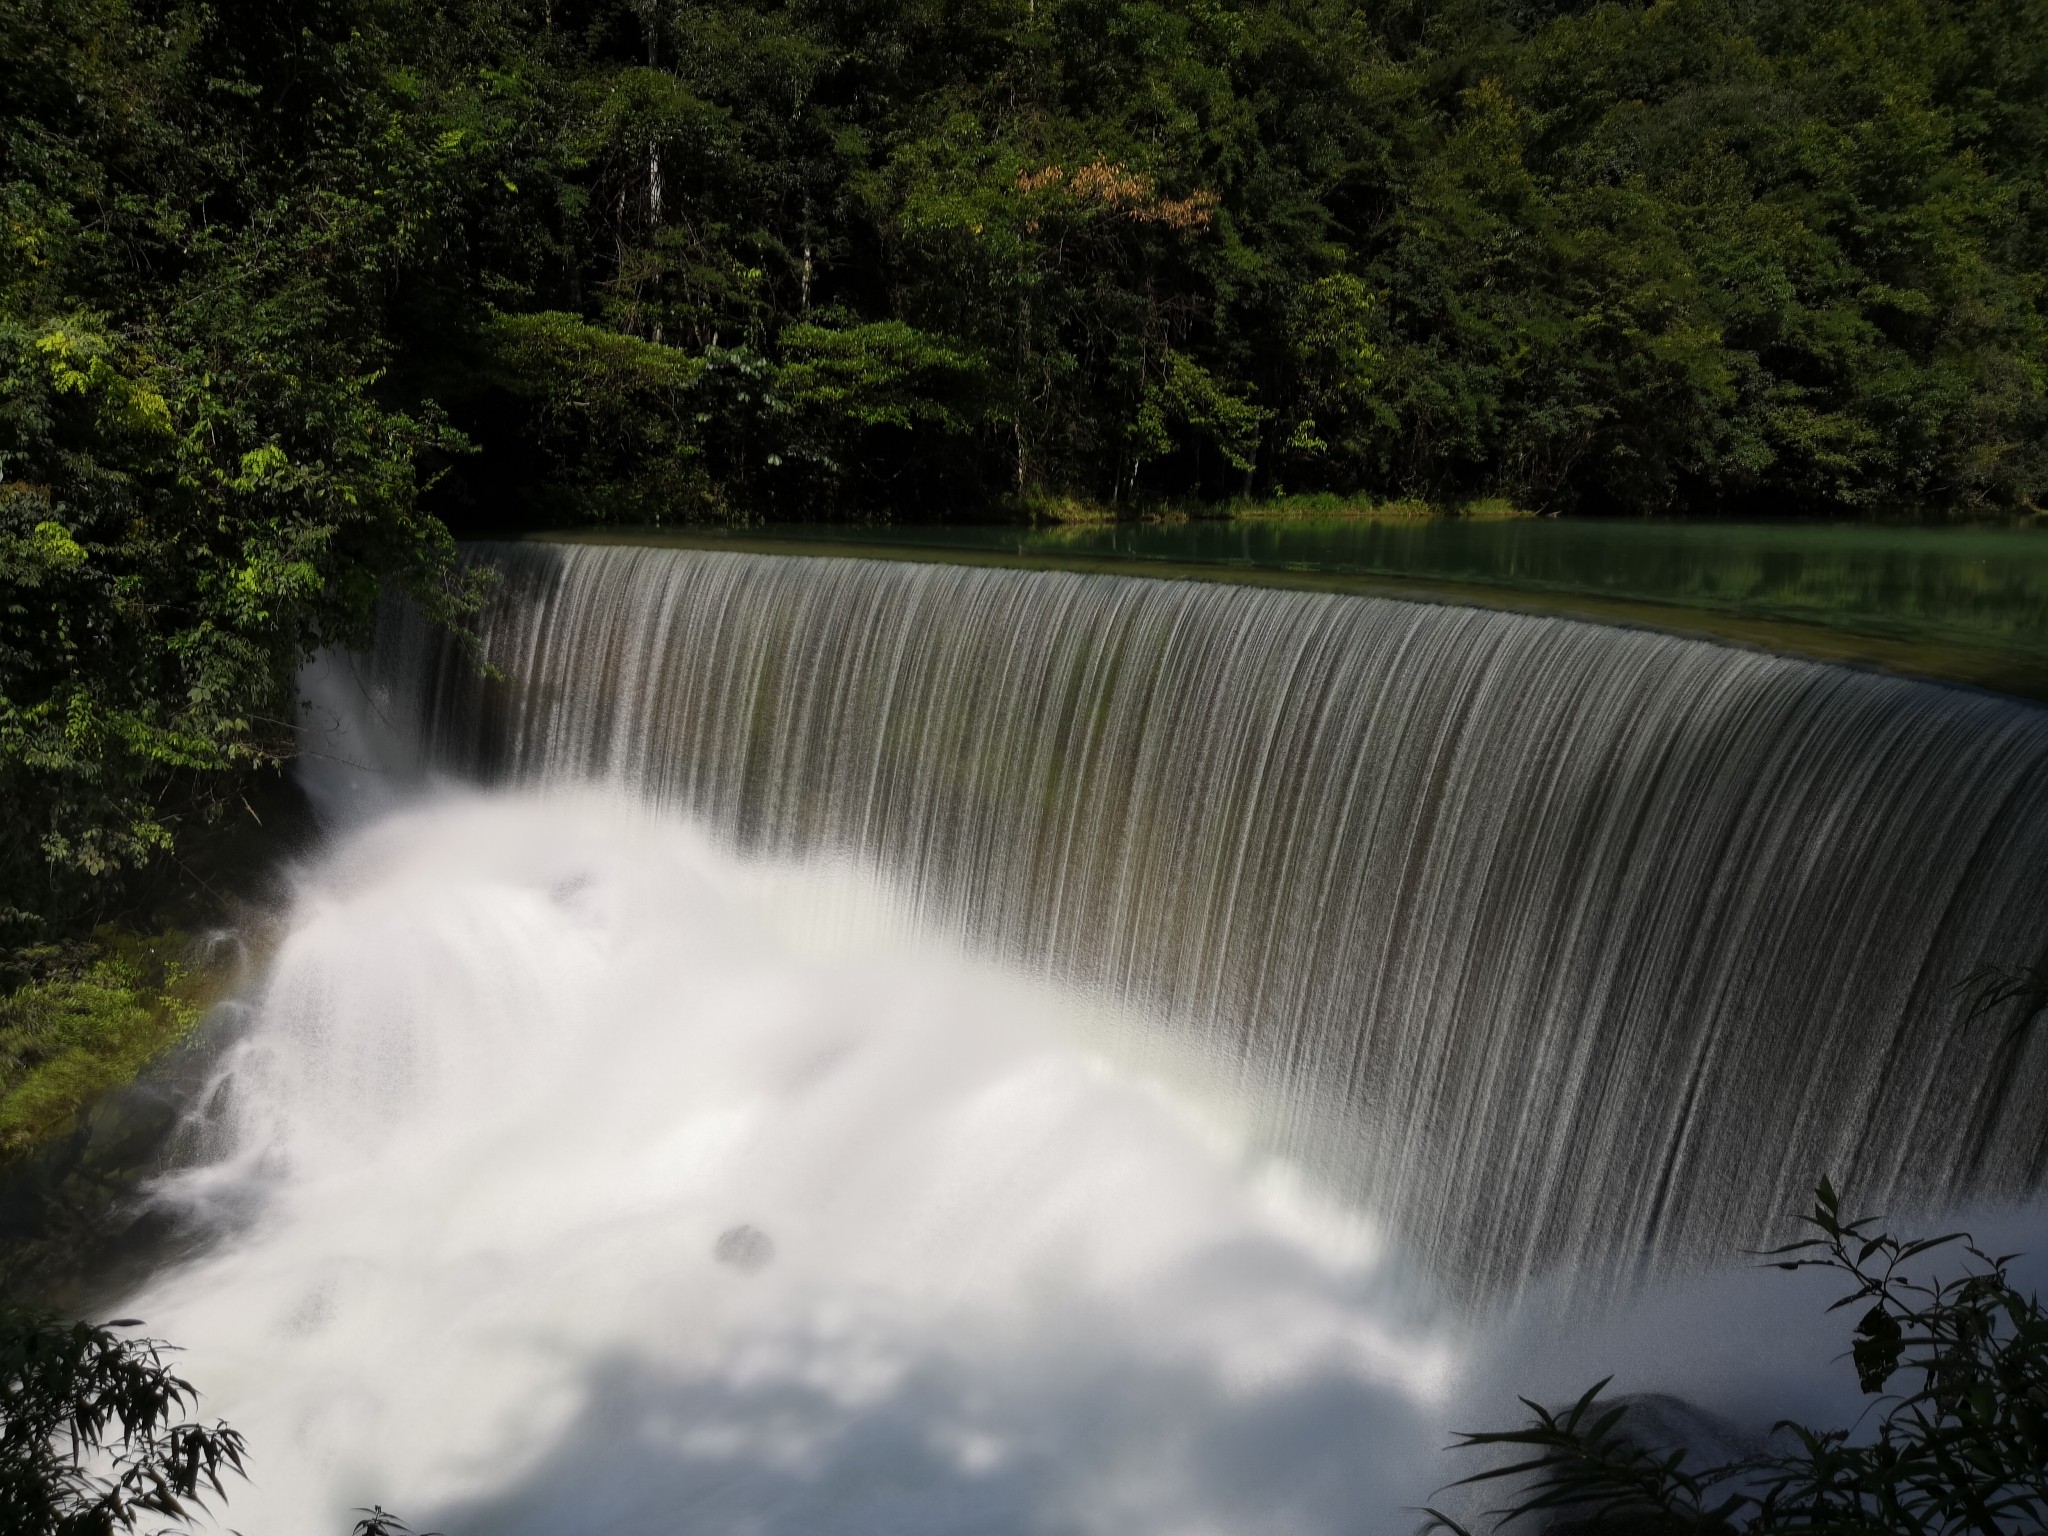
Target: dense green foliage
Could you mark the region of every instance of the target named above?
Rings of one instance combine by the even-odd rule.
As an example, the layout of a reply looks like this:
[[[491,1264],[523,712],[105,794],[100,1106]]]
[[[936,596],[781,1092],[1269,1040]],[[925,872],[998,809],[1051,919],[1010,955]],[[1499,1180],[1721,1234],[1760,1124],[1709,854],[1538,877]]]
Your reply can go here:
[[[1532,1418],[1522,1429],[1463,1435],[1464,1447],[1512,1454],[1467,1483],[1505,1482],[1513,1497],[1496,1522],[1619,1536],[1734,1536],[1738,1533],[1808,1531],[1850,1536],[1996,1536],[2048,1529],[2048,1310],[2008,1278],[2009,1257],[1986,1254],[1960,1234],[1907,1242],[1878,1230],[1874,1221],[1845,1219],[1835,1191],[1823,1180],[1808,1222],[1815,1235],[1776,1252],[1782,1268],[1824,1267],[1847,1278],[1851,1289],[1830,1309],[1858,1311],[1849,1363],[1874,1409],[1854,1432],[1780,1423],[1769,1447],[1714,1466],[1693,1465],[1685,1448],[1653,1449],[1631,1436],[1627,1403],[1600,1403],[1603,1381],[1561,1413],[1524,1399]],[[1925,1254],[1961,1243],[1972,1267],[1948,1279],[1919,1278],[1913,1267]],[[1433,1510],[1426,1531],[1464,1532],[1458,1521]]]
[[[227,1478],[245,1475],[245,1439],[225,1423],[205,1425],[184,1418],[199,1400],[197,1390],[168,1366],[162,1342],[128,1335],[135,1319],[99,1324],[65,1321],[26,1310],[0,1311],[0,1530],[12,1536],[113,1536],[138,1530],[190,1529],[227,1493]],[[415,1536],[405,1522],[378,1506],[360,1510],[351,1536]]]
[[[2048,262],[2048,19],[2027,3],[1687,0],[1658,4],[1159,4],[1090,0],[897,7],[646,4],[461,13],[420,88],[445,153],[477,161],[475,203],[503,205],[465,232],[478,322],[447,292],[434,309],[498,364],[502,398],[447,400],[493,455],[464,473],[490,515],[519,484],[548,480],[685,507],[691,479],[707,511],[944,513],[998,494],[1119,500],[1331,489],[1454,500],[1497,493],[1545,510],[1843,513],[2031,506],[2048,483],[2042,269]]]
[[[2048,265],[2048,18],[2026,2],[1687,0],[1642,4],[1428,3],[1359,8],[1313,0],[1217,4],[1060,0],[866,7],[647,3],[464,11],[411,74],[421,126],[474,208],[431,308],[436,320],[498,364],[504,398],[447,400],[494,455],[470,476],[487,516],[523,482],[642,488],[673,509],[693,478],[707,510],[946,512],[999,493],[1119,500],[1329,488],[1452,499],[1498,494],[1547,510],[1843,513],[2031,505],[2048,485],[2043,267]]]
[[[237,13],[85,2],[0,7],[0,597],[0,793],[11,822],[0,845],[0,918],[15,941],[40,939],[50,916],[89,920],[122,876],[173,849],[178,830],[239,807],[238,777],[287,750],[295,668],[314,641],[362,634],[382,578],[397,577],[443,611],[460,612],[446,528],[418,507],[422,457],[453,442],[430,400],[395,403],[382,378],[389,359],[388,275],[420,240],[413,213],[387,205],[340,125],[363,118],[389,67],[388,52],[356,48],[344,17],[251,6]]]
[[[1333,491],[1580,511],[1918,515],[2034,507],[2047,487],[2048,11],[2031,0],[1389,0],[994,0],[830,5],[733,0],[9,0],[0,15],[0,786],[11,820],[0,854],[0,945],[119,916],[127,879],[240,809],[246,780],[288,752],[294,667],[311,647],[362,636],[382,584],[397,583],[458,624],[475,596],[456,577],[448,531],[567,518],[951,516],[998,508]]]
[[[12,1312],[0,1317],[0,1530],[27,1536],[115,1536],[154,1516],[186,1523],[224,1490],[223,1478],[242,1471],[243,1439],[226,1425],[208,1426],[183,1419],[198,1397],[191,1385],[167,1368],[159,1342],[120,1335],[121,1322],[102,1326]]]

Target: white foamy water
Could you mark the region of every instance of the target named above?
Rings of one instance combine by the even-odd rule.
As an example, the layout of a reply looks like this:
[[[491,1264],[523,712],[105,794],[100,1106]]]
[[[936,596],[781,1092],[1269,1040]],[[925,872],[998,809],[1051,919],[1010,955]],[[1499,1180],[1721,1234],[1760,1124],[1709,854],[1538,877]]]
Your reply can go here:
[[[1904,1214],[2039,1191],[2048,1033],[2003,1048],[1954,1025],[1956,985],[1978,965],[2033,953],[2048,861],[2048,714],[2006,700],[1562,621],[1162,583],[665,552],[500,550],[508,577],[480,630],[496,680],[393,609],[371,668],[309,676],[323,755],[390,772],[324,774],[315,797],[355,829],[303,875],[282,945],[216,1098],[213,1160],[166,1191],[223,1232],[212,1248],[122,1305],[181,1346],[207,1407],[249,1434],[254,1474],[227,1517],[250,1536],[337,1534],[372,1500],[455,1536],[507,1533],[1298,1533],[1412,1531],[1452,1429],[1514,1423],[1518,1390],[1559,1402],[1611,1371],[1617,1392],[1673,1391],[1758,1432],[1784,1412],[1844,1424],[1860,1413],[1825,1277],[1758,1274],[1740,1254],[1785,1234],[1819,1174]],[[1465,1311],[1431,1314],[1406,1276],[1419,1271]],[[431,771],[508,787],[421,794]]]
[[[1968,977],[2035,958],[2048,905],[2048,711],[2020,701],[1649,633],[1414,603],[1125,578],[655,549],[527,545],[476,548],[504,578],[479,625],[479,658],[393,605],[361,684],[334,677],[331,712],[345,748],[511,787],[603,783],[697,819],[727,846],[784,859],[836,858],[893,891],[920,930],[1156,1020],[1263,1107],[1268,1142],[1380,1217],[1447,1290],[1495,1301],[1575,1275],[1583,1297],[1610,1299],[1784,1239],[1822,1172],[1874,1206],[1912,1212],[2040,1193],[2048,1166],[2048,1030],[2005,1042],[1999,1021],[1964,1022]]]
[[[1093,1056],[1052,999],[946,955],[886,946],[833,956],[787,936],[806,876],[746,869],[681,822],[597,799],[459,796],[393,814],[345,839],[302,879],[288,929],[216,1107],[219,1159],[168,1192],[226,1225],[215,1246],[127,1304],[185,1350],[182,1367],[250,1441],[253,1482],[233,1494],[228,1522],[248,1533],[337,1531],[373,1500],[446,1532],[1329,1532],[1403,1528],[1434,1482],[1454,1353],[1413,1310],[1356,1225],[1282,1190],[1169,1094]]]

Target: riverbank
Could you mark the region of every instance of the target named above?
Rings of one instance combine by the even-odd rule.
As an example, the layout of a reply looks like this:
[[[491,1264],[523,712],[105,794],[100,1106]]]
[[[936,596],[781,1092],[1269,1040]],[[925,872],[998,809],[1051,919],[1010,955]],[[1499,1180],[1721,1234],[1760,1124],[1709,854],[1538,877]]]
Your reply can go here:
[[[225,1015],[219,1006],[240,991],[263,960],[283,897],[281,870],[316,841],[309,810],[289,777],[275,774],[252,782],[243,814],[206,829],[181,856],[147,872],[119,914],[89,931],[45,931],[0,949],[0,1301],[77,1308],[98,1298],[80,1289],[89,1276],[97,1289],[150,1257],[154,1228],[130,1197],[145,1180],[170,1165],[173,1131],[210,1079]]]

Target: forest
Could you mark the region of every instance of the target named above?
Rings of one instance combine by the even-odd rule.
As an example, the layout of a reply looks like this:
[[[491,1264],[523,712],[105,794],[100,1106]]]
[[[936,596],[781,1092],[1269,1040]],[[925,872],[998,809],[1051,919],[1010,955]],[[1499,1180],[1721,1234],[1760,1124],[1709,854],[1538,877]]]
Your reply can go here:
[[[14,945],[114,913],[133,870],[161,866],[185,830],[242,810],[248,778],[288,753],[294,669],[313,646],[361,638],[381,589],[397,586],[458,626],[478,596],[453,559],[458,535],[560,523],[1027,517],[1078,506],[1112,514],[1317,491],[1583,515],[1962,519],[2030,515],[2048,488],[2048,11],[2031,0],[1387,0],[958,0],[820,5],[747,0],[11,0],[0,12],[0,788],[17,819],[0,864],[0,912]]]
[[[453,524],[570,517],[948,516],[1054,496],[1117,503],[1330,489],[1446,500],[1502,496],[1539,511],[1779,516],[2029,508],[2045,490],[2048,20],[2027,0],[1693,0],[1584,6],[1513,0],[805,4],[456,0],[424,5],[14,0],[4,39],[9,483],[89,502],[98,472],[244,495],[400,501],[433,484],[429,507]]]

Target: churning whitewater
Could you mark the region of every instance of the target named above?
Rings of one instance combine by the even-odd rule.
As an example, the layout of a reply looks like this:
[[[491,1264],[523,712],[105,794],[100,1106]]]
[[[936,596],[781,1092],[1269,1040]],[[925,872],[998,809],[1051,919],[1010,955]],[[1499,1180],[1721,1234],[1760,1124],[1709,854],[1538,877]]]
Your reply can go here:
[[[615,798],[433,795],[348,835],[302,876],[287,930],[207,1111],[212,1160],[163,1192],[217,1232],[211,1246],[130,1301],[250,1444],[254,1483],[233,1496],[234,1523],[250,1531],[337,1531],[372,1501],[452,1533],[869,1532],[1331,1533],[1377,1527],[1428,1493],[1451,1355],[1409,1311],[1369,1232],[1257,1173],[1227,1122],[1191,1119],[1172,1096],[1095,1057],[1048,996],[946,954],[875,938],[833,947],[788,916],[816,905],[806,872],[740,863],[685,824]]]
[[[1971,976],[2034,961],[2048,899],[2048,711],[2010,699],[1662,635],[1500,612],[1182,582],[620,547],[524,545],[481,550],[504,574],[479,636],[498,677],[394,607],[371,660],[368,692],[333,702],[348,753],[374,724],[424,764],[506,785],[604,782],[698,819],[730,848],[782,858],[838,859],[892,894],[915,927],[1151,1019],[1265,1107],[1267,1141],[1385,1222],[1445,1286],[1498,1300],[1561,1276],[1594,1297],[1782,1240],[1820,1173],[1831,1173],[1868,1205],[1897,1213],[2037,1190],[2048,1170],[2048,1033],[1964,1020]]]
[[[255,1486],[232,1507],[248,1530],[322,1532],[373,1501],[456,1536],[544,1533],[1326,1533],[1411,1529],[1453,1425],[1502,1423],[1515,1389],[1559,1398],[1612,1371],[1762,1430],[1781,1413],[1848,1423],[1813,1286],[1739,1270],[1741,1249],[1780,1238],[1821,1173],[1888,1215],[2037,1195],[2048,1158],[2048,1032],[1972,1034],[1958,991],[1982,966],[2029,962],[2048,895],[2048,712],[2006,699],[1686,641],[1498,612],[1104,578],[625,548],[486,550],[505,572],[471,653],[393,607],[371,657],[316,667],[307,783],[338,835],[300,880],[282,940],[205,1104],[206,1154],[161,1190],[211,1241],[124,1305],[183,1347],[209,1407],[249,1434]],[[2038,1247],[2039,1210],[1995,1213]]]

